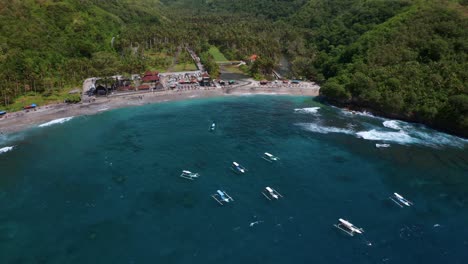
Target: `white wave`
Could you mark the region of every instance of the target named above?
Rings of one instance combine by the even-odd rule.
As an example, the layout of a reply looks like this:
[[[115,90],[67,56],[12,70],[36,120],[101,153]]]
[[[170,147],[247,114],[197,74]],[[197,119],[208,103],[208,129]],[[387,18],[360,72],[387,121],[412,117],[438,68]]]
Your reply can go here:
[[[96,110],[99,112],[108,110],[110,108],[105,107],[107,108],[103,108]]]
[[[440,132],[435,131],[430,129],[423,125],[415,125],[403,121],[395,120],[388,120],[383,122],[383,126],[403,132],[414,138],[418,139],[417,143],[423,145],[433,147],[437,147],[450,146],[454,147],[463,148],[468,142],[468,140]]]
[[[402,130],[402,128],[400,124],[402,124],[399,121],[395,120],[388,120],[383,122],[383,126],[389,128],[396,130]]]
[[[49,122],[39,125],[39,127],[45,127],[57,124],[61,124],[68,121],[72,119],[74,117],[64,117],[66,118],[61,118],[53,120]]]
[[[380,141],[394,142],[402,144],[419,143],[420,143],[419,139],[412,137],[403,131],[395,132],[378,131],[378,130],[373,129],[369,131],[361,131],[356,133],[356,136],[363,139],[367,140]]]
[[[309,131],[323,134],[334,133],[353,134],[354,134],[354,131],[349,129],[335,127],[325,126],[315,123],[300,123],[296,124],[298,125]]]
[[[468,140],[440,132],[427,132],[421,131],[421,128],[417,128],[413,130],[412,129],[411,134],[421,139],[422,143],[427,146],[435,147],[450,146],[459,148],[463,148],[467,143],[468,145]]]
[[[8,146],[10,147],[6,147],[0,148],[0,154],[5,153],[9,151],[13,150],[14,146]]]
[[[340,109],[343,114],[348,115],[356,115],[370,117],[375,118],[379,118],[380,120],[380,117],[375,116],[371,113],[367,111],[361,111],[363,112],[357,111],[344,109]]]
[[[319,112],[317,111],[321,108],[319,107],[312,107],[308,108],[297,108],[293,110],[297,113],[306,113],[315,114]]]

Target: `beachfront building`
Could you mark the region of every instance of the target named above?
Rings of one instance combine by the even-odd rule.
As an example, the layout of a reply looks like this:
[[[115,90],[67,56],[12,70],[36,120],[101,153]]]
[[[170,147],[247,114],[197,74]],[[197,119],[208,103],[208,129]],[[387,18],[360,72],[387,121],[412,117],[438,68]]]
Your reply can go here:
[[[142,84],[144,85],[140,85],[136,88],[139,90],[149,90],[150,88],[150,86],[146,84]]]
[[[206,72],[201,75],[201,80],[200,85],[203,86],[211,86],[211,79],[210,75]]]
[[[159,72],[157,71],[152,72],[147,70],[141,78],[141,85],[138,86],[138,90],[145,90],[161,88],[162,87],[160,84],[160,79]]]
[[[157,71],[153,72],[149,71],[146,71],[144,75],[143,75],[141,79],[143,83],[150,83],[154,84],[158,82],[159,82],[160,78],[159,76],[159,72]]]

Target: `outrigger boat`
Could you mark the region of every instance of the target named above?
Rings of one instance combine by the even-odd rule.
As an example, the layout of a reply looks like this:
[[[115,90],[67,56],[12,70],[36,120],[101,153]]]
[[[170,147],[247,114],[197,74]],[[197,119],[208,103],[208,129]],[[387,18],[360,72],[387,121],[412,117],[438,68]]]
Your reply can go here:
[[[224,205],[224,203],[228,203],[234,201],[232,197],[228,195],[225,191],[217,190],[217,192],[215,194],[211,195],[213,199],[215,199],[220,205]]]
[[[213,122],[210,127],[209,130],[210,131],[215,131],[216,128],[216,124],[217,123]]]
[[[339,218],[339,223],[335,224],[334,226],[339,229],[351,236],[354,236],[355,233],[361,234],[364,233],[364,230],[355,226],[351,223],[348,221],[341,218]]]
[[[278,200],[279,198],[283,198],[283,196],[278,192],[274,189],[270,187],[266,187],[265,190],[267,191],[262,191],[262,194],[270,201],[274,199]]]
[[[391,200],[401,207],[407,206],[409,207],[414,204],[413,203],[406,199],[404,197],[397,193],[394,193],[392,197],[391,195],[389,198]]]
[[[242,174],[246,172],[247,170],[242,166],[236,162],[233,162],[231,168],[234,172],[238,173],[242,173]]]
[[[261,157],[265,160],[269,162],[272,162],[277,161],[280,159],[277,157],[272,155],[272,154],[265,152],[263,156]]]
[[[187,170],[183,170],[181,175],[180,176],[180,177],[191,180],[194,180],[194,178],[198,178],[200,175],[197,173],[193,173]]]

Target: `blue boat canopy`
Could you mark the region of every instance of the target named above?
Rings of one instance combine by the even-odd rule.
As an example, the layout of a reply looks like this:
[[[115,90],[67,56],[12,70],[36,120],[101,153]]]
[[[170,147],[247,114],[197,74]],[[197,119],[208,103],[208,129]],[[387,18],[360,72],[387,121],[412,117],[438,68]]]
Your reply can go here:
[[[5,111],[0,111],[0,115],[4,115],[8,112]]]
[[[35,104],[31,104],[31,107],[37,107],[37,105]]]

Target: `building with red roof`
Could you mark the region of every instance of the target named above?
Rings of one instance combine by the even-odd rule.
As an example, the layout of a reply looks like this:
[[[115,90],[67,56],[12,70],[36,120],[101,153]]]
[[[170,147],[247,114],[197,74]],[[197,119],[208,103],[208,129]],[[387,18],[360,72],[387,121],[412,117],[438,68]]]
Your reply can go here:
[[[256,54],[252,54],[249,58],[250,61],[253,62],[257,60],[259,56]]]
[[[146,71],[143,77],[142,76],[142,81],[145,82],[158,82],[160,80],[159,76],[159,72],[157,71],[152,72],[150,71]]]

